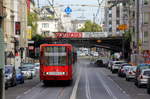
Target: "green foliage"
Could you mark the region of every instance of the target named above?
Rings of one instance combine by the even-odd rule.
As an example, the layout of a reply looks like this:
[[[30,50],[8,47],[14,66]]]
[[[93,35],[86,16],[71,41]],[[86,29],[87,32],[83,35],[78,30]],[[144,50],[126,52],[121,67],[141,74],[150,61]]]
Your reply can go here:
[[[102,27],[101,27],[97,24],[90,21],[86,21],[84,26],[86,26],[82,28],[77,30],[79,32],[101,32],[102,31]]]
[[[44,37],[38,34],[35,34],[32,36],[32,40],[35,41],[39,41],[43,39],[44,39]]]
[[[36,13],[30,13],[28,16],[28,26],[31,26],[32,30],[32,34],[36,34],[37,27],[37,23],[38,17]]]
[[[129,30],[130,31],[126,31],[123,36],[126,38],[124,39],[130,42],[131,40],[131,31]]]

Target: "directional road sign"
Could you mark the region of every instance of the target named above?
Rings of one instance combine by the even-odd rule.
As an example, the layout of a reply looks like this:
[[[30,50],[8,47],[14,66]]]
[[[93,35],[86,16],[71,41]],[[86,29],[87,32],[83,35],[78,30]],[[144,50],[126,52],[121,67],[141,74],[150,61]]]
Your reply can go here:
[[[70,14],[72,11],[73,10],[69,7],[68,6],[65,10],[66,14]]]

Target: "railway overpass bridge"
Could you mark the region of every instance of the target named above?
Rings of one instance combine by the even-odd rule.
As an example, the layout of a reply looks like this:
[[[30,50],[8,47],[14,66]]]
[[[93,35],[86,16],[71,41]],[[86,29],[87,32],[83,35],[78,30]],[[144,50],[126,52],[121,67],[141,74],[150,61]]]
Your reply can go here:
[[[95,47],[103,48],[114,51],[123,51],[123,47],[126,48],[126,46],[130,46],[125,42],[124,43],[124,39],[123,37],[119,35],[114,35],[116,36],[111,35],[106,32],[76,32],[66,33],[63,32],[59,33],[54,33],[48,37],[47,37],[44,39],[40,41],[37,41],[35,44],[36,48],[37,47],[41,44],[46,43],[68,43],[73,45],[77,47],[86,47],[90,48]],[[124,51],[126,51],[129,49],[125,49],[124,49]]]

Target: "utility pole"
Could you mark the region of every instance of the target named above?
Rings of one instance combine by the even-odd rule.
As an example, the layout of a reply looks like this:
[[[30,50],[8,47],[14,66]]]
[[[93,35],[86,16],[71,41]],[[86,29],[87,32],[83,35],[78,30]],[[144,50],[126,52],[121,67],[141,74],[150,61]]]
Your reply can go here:
[[[138,47],[139,41],[139,14],[140,16],[139,11],[139,2],[141,1],[137,0],[136,1],[136,10],[137,8],[136,15],[136,32],[137,32],[136,36],[137,40],[137,54],[139,54],[139,45]]]
[[[1,16],[0,18],[0,99],[5,99],[5,90],[4,77],[4,39],[2,29],[2,25],[3,21],[2,23],[3,18]]]

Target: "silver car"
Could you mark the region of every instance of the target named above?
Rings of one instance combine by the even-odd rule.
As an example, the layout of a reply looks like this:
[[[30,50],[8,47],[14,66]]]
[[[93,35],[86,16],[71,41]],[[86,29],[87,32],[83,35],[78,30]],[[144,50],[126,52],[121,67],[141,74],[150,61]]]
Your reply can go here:
[[[150,69],[143,69],[140,74],[137,78],[137,87],[139,87],[139,88],[143,85],[147,85],[148,81],[148,78],[150,78]]]
[[[131,80],[129,79],[134,79],[136,74],[136,68],[138,67],[134,66],[131,66],[126,73],[126,80],[129,81]]]

